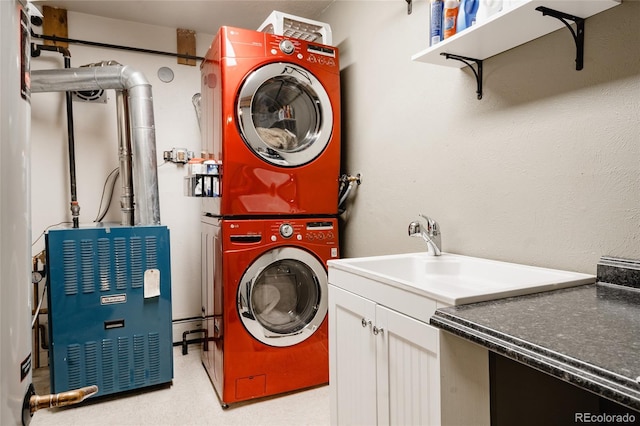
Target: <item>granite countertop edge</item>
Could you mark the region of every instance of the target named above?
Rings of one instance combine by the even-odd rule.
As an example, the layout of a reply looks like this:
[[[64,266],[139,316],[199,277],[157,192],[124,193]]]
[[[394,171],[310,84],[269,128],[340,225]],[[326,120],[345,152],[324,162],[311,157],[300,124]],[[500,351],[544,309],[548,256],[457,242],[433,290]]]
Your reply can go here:
[[[431,318],[431,324],[441,329],[485,347],[494,352],[565,381],[619,403],[635,410],[640,410],[640,391],[628,387],[621,383],[624,379],[597,367],[564,355],[482,326],[477,324],[462,320],[457,316],[438,310]]]
[[[563,293],[574,292],[588,298],[583,300],[611,300],[622,301],[636,311],[640,309],[640,260],[603,256],[598,263],[596,284],[580,286],[573,289],[558,290],[505,299],[438,309],[429,321],[434,326],[487,348],[494,352],[623,405],[640,412],[640,377],[624,376],[604,362],[601,367],[576,358],[559,350],[553,350],[554,343],[547,347],[542,346],[525,337],[518,329],[508,328],[500,332],[490,319],[504,310],[499,306],[510,306],[509,300],[530,300],[535,303],[536,298],[543,298],[550,304],[562,306]],[[482,317],[474,319],[465,314],[464,310],[487,304],[496,309],[494,314],[479,322]],[[614,306],[608,315],[620,315],[620,311]],[[632,310],[630,315],[635,316]]]

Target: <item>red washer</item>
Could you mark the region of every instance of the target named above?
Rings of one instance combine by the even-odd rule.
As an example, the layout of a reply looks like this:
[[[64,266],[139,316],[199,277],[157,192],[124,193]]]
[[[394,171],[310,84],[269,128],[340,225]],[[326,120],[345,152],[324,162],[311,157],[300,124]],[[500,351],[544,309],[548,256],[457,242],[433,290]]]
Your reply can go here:
[[[204,198],[203,211],[218,216],[313,215],[337,215],[340,162],[340,80],[337,48],[255,31],[228,27],[222,27],[215,38],[201,66],[202,83],[201,121],[204,158],[221,162],[221,198]]]
[[[337,219],[333,218],[263,219],[236,220],[205,217],[203,221],[203,268],[203,308],[206,333],[202,355],[203,363],[223,405],[328,383],[328,339],[327,318],[328,292],[327,261],[338,257]]]

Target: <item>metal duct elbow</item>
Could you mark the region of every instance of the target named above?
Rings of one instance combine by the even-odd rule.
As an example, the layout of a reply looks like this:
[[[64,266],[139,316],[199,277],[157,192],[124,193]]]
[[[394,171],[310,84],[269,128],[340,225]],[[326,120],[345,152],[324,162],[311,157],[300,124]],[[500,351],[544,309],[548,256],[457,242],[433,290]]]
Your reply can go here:
[[[151,85],[143,74],[129,66],[96,64],[99,66],[94,66],[56,70],[31,71],[31,93],[63,91],[103,90],[110,89],[126,91],[127,95],[129,125],[132,147],[133,188],[136,225],[160,225],[159,196],[157,174],[157,165],[152,91]]]

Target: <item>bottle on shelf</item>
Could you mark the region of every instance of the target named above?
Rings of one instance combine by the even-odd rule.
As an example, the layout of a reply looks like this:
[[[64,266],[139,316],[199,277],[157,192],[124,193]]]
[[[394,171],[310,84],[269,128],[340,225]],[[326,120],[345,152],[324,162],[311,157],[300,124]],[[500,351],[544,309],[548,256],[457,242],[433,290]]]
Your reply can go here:
[[[443,38],[446,39],[456,34],[456,30],[457,18],[460,5],[460,0],[447,0],[444,2],[443,23]]]
[[[444,0],[431,0],[430,4],[431,8],[430,21],[430,47],[440,42],[443,38],[443,34],[442,29],[443,20]]]
[[[503,7],[503,0],[479,0],[479,4],[478,9],[476,15],[476,23],[480,23],[486,21],[487,19],[501,11]]]
[[[456,32],[460,32],[469,27],[475,24],[476,19],[476,15],[478,8],[480,0],[461,0],[458,15],[456,27]]]

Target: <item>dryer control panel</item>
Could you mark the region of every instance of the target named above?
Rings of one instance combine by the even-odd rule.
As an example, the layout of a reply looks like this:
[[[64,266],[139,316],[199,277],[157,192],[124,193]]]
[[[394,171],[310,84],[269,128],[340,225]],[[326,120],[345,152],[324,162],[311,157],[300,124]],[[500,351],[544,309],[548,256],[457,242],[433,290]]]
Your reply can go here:
[[[273,58],[290,61],[302,65],[307,64],[313,67],[318,67],[335,73],[339,73],[339,52],[337,47],[286,36],[225,26],[223,26],[214,40],[206,58],[217,56],[224,58]]]
[[[333,69],[338,67],[338,53],[337,49],[331,46],[310,43],[303,40],[276,35],[269,34],[267,38],[267,51],[275,57],[291,57],[298,60],[300,64],[307,63],[329,68]]]

